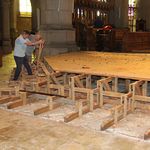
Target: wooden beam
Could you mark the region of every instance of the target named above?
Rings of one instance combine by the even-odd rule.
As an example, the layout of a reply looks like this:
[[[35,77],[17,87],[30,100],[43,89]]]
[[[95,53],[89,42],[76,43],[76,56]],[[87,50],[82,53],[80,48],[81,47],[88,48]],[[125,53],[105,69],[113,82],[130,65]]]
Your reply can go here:
[[[73,112],[69,114],[64,117],[64,122],[68,123],[69,122],[79,117],[79,112],[77,111],[78,112]],[[86,113],[90,112],[90,108],[88,107],[84,107],[83,110],[82,114],[86,114]],[[94,105],[94,109],[100,108],[99,107],[99,105]]]
[[[38,94],[50,96],[54,96],[66,98],[66,96],[54,94],[50,94],[42,92],[30,91],[24,90],[20,90],[20,92],[25,92],[33,94]]]
[[[84,88],[84,87],[79,78],[78,77],[74,77],[75,83],[79,88]]]
[[[49,106],[46,106],[39,108],[35,110],[34,111],[34,115],[38,115],[49,111]]]
[[[20,99],[20,100],[15,101],[7,105],[8,110],[9,109],[12,109],[23,105],[23,100]]]
[[[112,115],[111,117],[110,117],[104,121],[103,122],[100,127],[100,130],[103,131],[112,126],[113,124],[114,126],[115,120]],[[118,122],[120,120],[123,119],[123,115],[119,115],[117,119]]]
[[[9,102],[14,101],[18,99],[20,99],[20,97],[18,96],[8,96],[10,97],[5,97],[0,99],[0,104],[8,103]]]
[[[144,140],[146,140],[150,139],[150,129],[148,130],[144,133]]]
[[[44,113],[55,109],[61,106],[61,104],[60,103],[57,103],[53,104],[53,106],[51,110],[49,106],[49,105],[39,108],[35,110],[34,111],[34,115],[38,115]]]

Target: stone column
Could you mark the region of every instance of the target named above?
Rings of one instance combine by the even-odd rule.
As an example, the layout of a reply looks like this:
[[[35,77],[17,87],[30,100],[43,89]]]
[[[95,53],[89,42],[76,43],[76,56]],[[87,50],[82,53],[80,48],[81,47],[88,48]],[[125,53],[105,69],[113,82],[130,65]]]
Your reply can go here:
[[[40,29],[46,41],[46,45],[45,52],[44,50],[45,55],[53,55],[66,52],[71,51],[74,49],[77,50],[77,48],[75,45],[75,32],[72,26],[72,13],[74,5],[74,0],[42,0],[40,1],[41,11],[41,18]]]
[[[32,29],[33,31],[37,30],[37,1],[39,0],[35,1],[37,0],[31,0],[32,10]]]
[[[2,35],[2,47],[3,53],[10,53],[12,50],[10,36],[10,1],[8,0],[3,0],[2,3],[2,30],[3,28]]]
[[[1,51],[2,41],[2,23],[0,23],[0,49]],[[0,16],[2,16],[2,4],[0,0]],[[2,22],[2,17],[0,17],[0,22]]]
[[[10,0],[10,37],[12,42],[12,46],[14,47],[14,43],[17,36],[17,17],[19,10],[19,1],[17,0]]]
[[[112,24],[116,26],[114,27],[121,28],[128,27],[128,0],[115,0],[115,5],[114,10],[112,10],[110,14],[110,18],[109,19]]]

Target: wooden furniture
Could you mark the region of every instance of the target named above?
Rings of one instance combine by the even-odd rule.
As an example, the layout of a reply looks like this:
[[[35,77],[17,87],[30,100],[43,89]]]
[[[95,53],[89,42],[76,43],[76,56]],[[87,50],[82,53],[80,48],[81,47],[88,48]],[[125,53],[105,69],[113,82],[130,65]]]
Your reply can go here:
[[[123,38],[123,47],[122,51],[125,52],[150,52],[150,32],[126,32],[126,33]]]
[[[84,49],[85,51],[86,47],[86,41],[85,43],[86,35],[85,28],[89,26],[92,26],[97,17],[99,17],[103,23],[105,25],[109,24],[109,15],[111,11],[114,7],[115,2],[114,1],[114,0],[105,1],[101,0],[100,1],[94,0],[75,0],[74,3],[74,11],[72,17],[72,23],[76,30],[76,38],[77,46],[79,46],[82,50]]]

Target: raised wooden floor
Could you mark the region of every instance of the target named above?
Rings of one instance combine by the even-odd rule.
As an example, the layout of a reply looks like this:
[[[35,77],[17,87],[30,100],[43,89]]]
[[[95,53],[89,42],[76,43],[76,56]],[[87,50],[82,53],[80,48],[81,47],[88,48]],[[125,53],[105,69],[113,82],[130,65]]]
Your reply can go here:
[[[57,71],[75,73],[82,73],[94,75],[105,76],[109,76],[122,78],[142,80],[146,80],[150,81],[150,54],[124,53],[111,53],[95,52],[91,52],[87,51],[85,52],[78,52],[63,54],[55,56],[51,56],[45,57],[45,59],[52,68]]]

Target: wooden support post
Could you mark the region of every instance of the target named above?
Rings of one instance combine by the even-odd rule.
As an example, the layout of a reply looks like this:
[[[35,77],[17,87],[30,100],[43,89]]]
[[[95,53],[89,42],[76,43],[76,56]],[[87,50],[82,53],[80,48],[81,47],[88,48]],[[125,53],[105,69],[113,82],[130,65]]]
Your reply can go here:
[[[35,85],[34,83],[34,88],[36,92],[39,92],[39,86],[37,82]]]
[[[52,110],[53,108],[53,97],[47,97],[47,102],[49,106],[49,110]]]
[[[117,126],[118,120],[118,110],[119,109],[115,108],[114,113],[114,122]]]
[[[126,91],[128,91],[129,90],[130,80],[131,79],[126,79],[125,82]]]
[[[15,89],[15,95],[18,96],[19,96],[19,86],[16,86]]]
[[[87,75],[86,78],[86,88],[89,88],[90,90],[91,86],[91,75]]]
[[[90,107],[90,111],[93,111],[94,107],[93,109],[94,105],[94,95],[93,91],[90,91],[89,95],[90,93],[90,101],[89,99]]]
[[[132,98],[132,102],[131,111],[133,112],[135,109],[135,85],[133,85],[132,88],[132,95],[133,93]]]
[[[112,81],[112,90],[115,92],[119,91],[118,90],[118,78],[116,76]]]
[[[102,107],[104,102],[103,95],[103,84],[101,83],[99,83],[99,87],[100,93],[99,91],[100,97],[100,107]]]
[[[74,88],[75,86],[75,82],[73,76],[72,78],[71,76],[70,81],[71,87],[70,85],[71,91],[71,96],[72,100],[75,100],[75,92]]]
[[[22,101],[23,101],[23,105],[26,105],[27,103],[27,92],[20,92]]]
[[[128,107],[127,98],[128,97],[124,96],[124,117],[126,117],[128,108],[126,107]]]
[[[64,83],[64,85],[68,84],[67,79],[67,73],[64,73],[63,77]]]
[[[147,96],[147,91],[148,85],[148,81],[144,81],[146,82],[142,85],[142,94],[143,96]]]
[[[79,115],[79,117],[81,117],[83,113],[83,105],[82,100],[79,100],[78,103]]]

